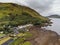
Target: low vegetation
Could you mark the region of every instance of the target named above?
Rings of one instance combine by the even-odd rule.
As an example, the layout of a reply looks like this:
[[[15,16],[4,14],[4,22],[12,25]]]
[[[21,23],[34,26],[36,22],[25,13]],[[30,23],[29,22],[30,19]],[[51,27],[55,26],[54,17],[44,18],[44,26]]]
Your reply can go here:
[[[6,34],[0,34],[0,37],[4,36]]]
[[[40,27],[45,26],[46,26],[50,25],[50,20],[47,18],[42,16],[34,10],[28,7],[23,6],[11,3],[0,3],[0,31],[3,31],[3,34],[14,34],[14,31],[13,33],[12,28],[20,26],[20,25],[33,24],[34,26],[39,25]],[[24,32],[23,34],[23,31],[21,35],[19,34],[17,35],[17,39],[16,37],[13,38],[16,38],[10,45],[31,45],[31,43],[29,42],[27,42],[24,40],[30,37],[32,37],[32,34],[28,32]],[[47,24],[48,25],[46,25],[46,24]],[[21,39],[21,37],[22,37],[22,38]]]
[[[0,41],[0,45],[1,45],[10,39],[12,38],[10,37],[6,36],[8,37],[1,38]]]
[[[32,34],[29,32],[23,32],[25,33],[18,34],[18,38],[17,38],[9,45],[31,45],[31,43],[27,41],[25,41],[26,39],[32,37]]]

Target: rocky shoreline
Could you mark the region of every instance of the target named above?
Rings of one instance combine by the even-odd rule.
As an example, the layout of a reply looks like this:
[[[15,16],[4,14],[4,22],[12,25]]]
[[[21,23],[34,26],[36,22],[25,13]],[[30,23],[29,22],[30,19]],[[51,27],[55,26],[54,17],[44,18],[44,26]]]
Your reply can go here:
[[[35,26],[31,27],[29,31],[31,31],[29,32],[33,34],[33,37],[32,37],[26,40],[29,41],[33,44],[31,45],[60,45],[60,36],[55,32],[50,30],[42,29],[38,26]]]

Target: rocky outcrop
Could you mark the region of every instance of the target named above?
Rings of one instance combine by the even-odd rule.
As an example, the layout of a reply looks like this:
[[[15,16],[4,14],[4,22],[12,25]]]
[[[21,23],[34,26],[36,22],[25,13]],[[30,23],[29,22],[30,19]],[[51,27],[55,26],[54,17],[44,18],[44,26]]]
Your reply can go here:
[[[34,26],[35,27],[31,27],[30,30],[30,31],[33,35],[34,36],[27,40],[29,41],[33,44],[31,45],[60,45],[60,36],[55,32],[50,30],[42,29],[38,27]]]

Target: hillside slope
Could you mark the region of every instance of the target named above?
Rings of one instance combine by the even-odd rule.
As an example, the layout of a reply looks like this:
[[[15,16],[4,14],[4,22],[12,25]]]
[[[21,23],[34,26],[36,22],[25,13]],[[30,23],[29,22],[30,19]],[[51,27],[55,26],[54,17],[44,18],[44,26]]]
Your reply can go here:
[[[46,19],[44,18],[38,13],[34,10],[30,8],[25,6],[19,5],[12,3],[0,3],[0,18],[4,13],[4,15],[8,15],[10,13],[16,14],[20,14],[21,16],[22,12],[23,12],[27,13],[33,16],[34,17],[38,17],[39,18]]]
[[[3,24],[3,25],[7,23],[9,24],[10,22],[11,25],[17,25],[15,24],[20,25],[18,24],[22,25],[20,24],[26,24],[31,23],[35,24],[35,22],[39,24],[44,23],[49,23],[50,20],[47,18],[42,16],[34,10],[30,8],[25,6],[19,5],[12,3],[0,3],[0,24],[4,23]],[[13,23],[14,24],[12,24],[12,23]]]

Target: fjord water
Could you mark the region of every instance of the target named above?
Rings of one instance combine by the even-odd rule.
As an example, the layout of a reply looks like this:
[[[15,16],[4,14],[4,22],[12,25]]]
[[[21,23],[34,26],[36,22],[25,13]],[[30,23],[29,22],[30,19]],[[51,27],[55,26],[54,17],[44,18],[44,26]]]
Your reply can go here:
[[[51,30],[57,32],[60,36],[60,18],[50,18],[53,23],[52,26],[45,27],[47,28],[45,29]]]

